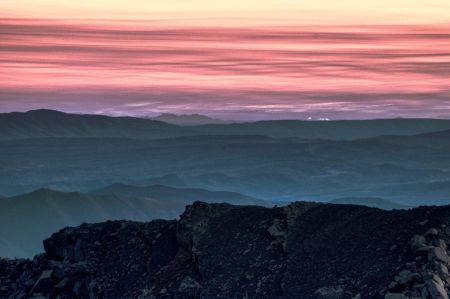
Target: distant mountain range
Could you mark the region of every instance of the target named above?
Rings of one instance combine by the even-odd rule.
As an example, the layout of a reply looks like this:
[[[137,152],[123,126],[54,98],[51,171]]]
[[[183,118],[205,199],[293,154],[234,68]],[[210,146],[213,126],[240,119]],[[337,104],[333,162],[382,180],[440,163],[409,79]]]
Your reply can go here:
[[[291,138],[274,138],[263,136],[202,135],[152,140],[111,138],[33,138],[0,141],[0,191],[3,195],[10,196],[32,191],[41,187],[47,187],[59,190],[89,192],[118,182],[141,186],[160,184],[180,188],[197,188],[209,190],[236,192],[259,199],[284,201],[305,200],[327,201],[342,197],[378,197],[409,206],[429,204],[450,204],[450,138],[436,137],[445,132],[408,136],[385,136],[355,140],[307,140]]]
[[[177,126],[154,120],[129,117],[112,117],[97,115],[85,115],[69,114],[57,111],[49,110],[34,110],[23,113],[8,113],[0,114],[0,139],[6,140],[28,138],[44,138],[51,137],[74,138],[127,138],[152,139],[163,138],[193,134],[181,129]]]
[[[450,120],[416,119],[397,119],[354,121],[270,121],[228,124],[200,124],[212,120],[197,116],[164,116],[165,121],[127,117],[68,114],[47,109],[22,113],[0,114],[0,193],[8,198],[0,197],[0,297],[48,297],[88,297],[99,290],[99,297],[128,298],[167,295],[184,298],[221,296],[225,298],[249,297],[241,291],[251,284],[254,298],[302,297],[309,298],[371,298],[380,297],[393,298],[420,297],[432,283],[436,291],[448,277],[446,243],[450,238],[446,227],[450,226]],[[44,243],[46,253],[32,260],[8,260],[1,257],[29,257],[43,251],[42,240],[51,235]],[[411,238],[416,240],[421,252],[411,253]],[[448,205],[443,207],[409,208],[419,205]],[[65,227],[107,221],[101,224],[87,224],[53,233]],[[412,279],[399,286],[405,275]],[[411,276],[402,269],[416,271]],[[113,221],[109,220],[130,220],[143,222]]]
[[[234,192],[214,191],[210,191],[198,188],[175,188],[162,185],[142,186],[134,186],[121,183],[118,183],[90,192],[90,194],[99,195],[108,195],[125,196],[145,198],[180,201],[186,204],[196,201],[213,202],[226,202],[231,204],[244,205],[252,205],[269,206],[274,204],[266,201]]]
[[[227,121],[219,119],[212,118],[204,115],[196,114],[179,115],[175,114],[168,113],[164,113],[156,117],[151,118],[151,119],[181,126],[194,126],[210,124],[221,124],[232,123],[231,121]]]
[[[71,114],[50,110],[34,110],[29,112],[19,113],[6,113],[0,114],[0,140],[6,140],[28,138],[59,137],[68,138],[121,138],[154,139],[198,135],[260,135],[275,138],[289,138],[343,140],[348,140],[386,135],[412,135],[446,130],[450,130],[450,120],[426,119],[390,119],[343,121],[311,121],[289,120],[262,121],[247,123],[197,125],[193,123],[206,119],[201,116],[172,116],[164,115],[159,118],[165,122],[155,120],[129,117],[112,117],[97,115],[83,115]],[[183,127],[167,123],[171,118],[173,123],[183,124]]]

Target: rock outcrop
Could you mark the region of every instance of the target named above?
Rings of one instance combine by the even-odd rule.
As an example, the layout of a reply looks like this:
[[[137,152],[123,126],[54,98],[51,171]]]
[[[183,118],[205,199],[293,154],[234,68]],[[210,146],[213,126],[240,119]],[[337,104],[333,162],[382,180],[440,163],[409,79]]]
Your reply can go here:
[[[147,223],[113,221],[97,224],[84,224],[79,227],[63,229],[44,241],[45,253],[38,255],[32,260],[12,260],[0,259],[0,298],[138,298],[143,299],[166,298],[327,298],[333,299],[390,298],[448,298],[449,280],[447,244],[450,240],[450,207],[424,207],[406,211],[387,211],[359,206],[306,203],[301,202],[278,208],[268,208],[253,206],[237,206],[196,202],[187,208],[178,221],[154,221]]]
[[[449,241],[450,229],[447,229],[446,224],[442,224],[440,229],[434,228],[430,228],[422,235],[414,235],[410,242],[411,250],[415,258],[410,262],[406,263],[404,268],[388,286],[388,292],[384,298],[422,298],[445,299],[449,298],[448,294],[450,278],[448,266],[450,261],[447,250],[447,242]]]

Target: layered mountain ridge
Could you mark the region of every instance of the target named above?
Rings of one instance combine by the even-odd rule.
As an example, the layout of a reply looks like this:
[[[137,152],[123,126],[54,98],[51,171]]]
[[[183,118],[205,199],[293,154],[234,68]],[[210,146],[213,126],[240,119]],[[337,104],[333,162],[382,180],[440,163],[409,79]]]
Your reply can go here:
[[[386,119],[364,120],[316,121],[292,120],[280,120],[217,124],[198,124],[190,126],[179,126],[169,121],[163,122],[161,118],[153,119],[147,119],[132,117],[114,117],[102,115],[84,115],[67,113],[51,110],[41,109],[24,112],[0,113],[0,140],[8,140],[28,138],[132,138],[149,140],[163,138],[199,135],[262,135],[274,138],[289,138],[343,140],[350,140],[387,135],[413,135],[441,131],[450,130],[450,120],[442,119]]]
[[[87,192],[119,182],[134,185],[160,184],[183,188],[198,188],[210,190],[235,192],[268,200],[292,201],[300,199],[326,201],[341,197],[379,197],[405,205],[448,204],[450,197],[450,139],[437,137],[433,134],[409,136],[386,136],[348,141],[322,140],[307,140],[250,136],[201,135],[153,140],[113,138],[40,138],[0,141],[0,193],[10,196],[20,194],[44,187],[67,191]]]

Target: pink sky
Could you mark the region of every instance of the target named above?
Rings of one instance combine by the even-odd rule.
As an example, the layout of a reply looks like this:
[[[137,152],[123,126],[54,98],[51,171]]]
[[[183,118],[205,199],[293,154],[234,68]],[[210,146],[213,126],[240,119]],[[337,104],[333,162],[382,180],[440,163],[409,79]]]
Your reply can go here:
[[[332,2],[325,0],[309,6],[298,6],[298,1],[284,1],[291,11],[271,9],[283,2],[267,1],[242,3],[242,1],[217,2],[213,11],[201,0],[192,1],[191,7],[174,0],[159,4],[135,0],[141,9],[128,9],[132,1],[98,1],[82,2],[78,5],[67,1],[51,1],[7,0],[1,3],[0,40],[0,111],[21,111],[40,108],[47,108],[75,112],[117,115],[153,115],[164,112],[183,113],[202,113],[229,119],[320,118],[443,117],[450,117],[450,26],[445,17],[450,15],[449,6],[438,0],[428,2],[426,7],[413,0],[378,2],[378,7],[362,1],[343,1],[339,11]]]

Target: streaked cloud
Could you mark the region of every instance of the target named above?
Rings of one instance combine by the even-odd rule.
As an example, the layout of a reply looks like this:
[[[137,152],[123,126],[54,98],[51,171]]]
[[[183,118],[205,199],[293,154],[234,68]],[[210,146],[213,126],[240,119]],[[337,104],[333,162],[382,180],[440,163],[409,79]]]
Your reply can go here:
[[[440,117],[446,113],[435,108],[446,107],[449,100],[450,72],[450,26],[444,25],[287,26],[226,27],[212,26],[182,26],[171,22],[67,21],[36,19],[5,18],[0,21],[0,107],[1,111],[22,110],[44,107],[80,112],[96,112],[106,114],[125,114],[142,115],[163,112],[201,112],[231,118],[241,118],[242,111],[261,118],[280,117],[307,117],[311,114],[332,118],[357,117],[417,116]]]

